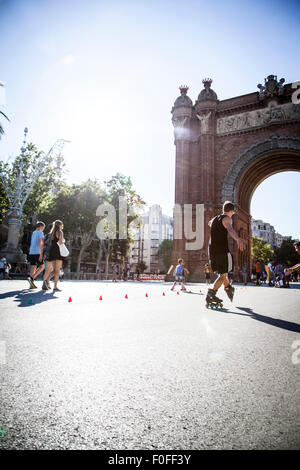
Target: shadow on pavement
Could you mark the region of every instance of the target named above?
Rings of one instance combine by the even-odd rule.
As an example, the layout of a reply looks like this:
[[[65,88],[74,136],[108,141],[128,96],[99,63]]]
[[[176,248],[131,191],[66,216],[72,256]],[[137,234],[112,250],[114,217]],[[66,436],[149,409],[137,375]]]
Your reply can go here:
[[[0,294],[0,300],[3,299],[14,297],[14,301],[19,303],[18,307],[29,307],[33,305],[36,305],[49,300],[58,299],[53,292],[49,293],[46,291],[30,291],[29,289],[24,291],[12,291],[4,294]]]
[[[254,319],[279,328],[298,333],[300,333],[300,325],[296,323],[270,317],[256,313],[252,309],[243,307],[235,307],[244,312],[246,313],[231,312],[227,312],[232,314],[241,315],[245,315],[250,317]]]

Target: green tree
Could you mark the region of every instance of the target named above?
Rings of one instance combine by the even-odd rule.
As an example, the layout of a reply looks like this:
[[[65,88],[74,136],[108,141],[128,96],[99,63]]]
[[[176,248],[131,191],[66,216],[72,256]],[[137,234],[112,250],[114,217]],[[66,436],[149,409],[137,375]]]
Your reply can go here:
[[[144,272],[147,266],[145,262],[143,261],[141,261],[137,263],[136,266],[139,270],[141,274]]]
[[[108,274],[109,261],[112,257],[115,261],[121,258],[122,262],[122,267],[124,268],[125,261],[128,255],[129,247],[133,240],[133,233],[130,224],[138,220],[141,210],[145,203],[133,188],[131,178],[118,173],[103,184],[106,195],[106,201],[115,208],[116,220],[115,228],[116,236],[114,239],[108,236],[100,241],[105,256],[106,270],[106,277]],[[120,219],[120,205],[119,207],[120,198],[124,198],[126,202],[128,215],[126,225],[126,238],[120,238],[121,234]],[[109,228],[107,226],[107,234]]]
[[[266,264],[272,259],[274,252],[269,244],[262,239],[255,236],[253,236],[252,239],[252,243],[251,250],[252,258],[254,262],[261,262],[265,264]]]
[[[9,191],[14,191],[17,178],[18,178],[22,159],[23,174],[25,183],[29,186],[38,170],[41,174],[30,191],[23,208],[23,220],[28,219],[39,212],[41,207],[46,204],[52,197],[54,188],[60,188],[61,180],[56,171],[56,163],[53,158],[49,158],[46,165],[43,162],[44,153],[38,150],[34,144],[28,142],[23,157],[20,154],[12,163],[0,161],[0,172],[5,178],[8,183]],[[1,179],[0,182],[0,211],[3,219],[9,208],[9,204],[7,194]],[[25,193],[19,195],[24,199]]]
[[[40,216],[46,223],[50,223],[57,219],[61,220],[64,224],[64,232],[71,250],[75,239],[79,240],[79,253],[77,259],[77,276],[79,276],[82,258],[84,253],[91,243],[96,237],[96,226],[97,222],[96,211],[98,206],[106,199],[106,195],[98,181],[90,179],[83,183],[78,185],[73,184],[73,186],[63,185],[58,193],[52,199]],[[70,259],[72,254],[70,250]]]
[[[69,249],[71,249],[75,239],[79,241],[79,252],[77,260],[77,273],[79,276],[81,261],[85,251],[89,247],[93,240],[98,242],[105,257],[106,265],[106,276],[108,272],[109,259],[119,260],[120,256],[123,260],[123,268],[128,249],[132,236],[129,224],[137,218],[139,214],[138,210],[144,203],[140,197],[133,188],[130,178],[117,174],[108,181],[105,182],[103,186],[96,180],[89,180],[79,185],[70,185],[62,184],[56,195],[52,195],[41,207],[39,217],[48,225],[58,218],[64,222],[64,231]],[[108,234],[99,241],[96,234],[97,223],[102,220],[96,214],[98,206],[104,203],[108,203],[115,209],[116,217],[116,237],[110,236],[109,228],[106,224],[104,231]],[[119,237],[120,230],[119,223],[119,196],[125,197],[127,204],[127,208],[130,212],[127,221],[127,238],[123,239]],[[105,215],[101,218],[105,220]]]
[[[163,240],[159,247],[158,254],[158,258],[163,262],[165,270],[168,270],[172,263],[173,240]]]
[[[294,243],[294,241],[290,238],[287,240],[283,240],[281,246],[276,248],[274,254],[274,258],[275,262],[283,264],[285,264],[288,266],[292,266],[298,263],[299,261],[299,256],[295,250]]]

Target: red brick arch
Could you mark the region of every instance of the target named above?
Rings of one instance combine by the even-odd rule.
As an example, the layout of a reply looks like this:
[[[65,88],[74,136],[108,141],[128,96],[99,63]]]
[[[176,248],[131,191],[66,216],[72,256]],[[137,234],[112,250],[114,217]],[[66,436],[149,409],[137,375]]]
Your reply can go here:
[[[259,91],[221,101],[211,87],[212,79],[203,80],[204,87],[194,104],[187,94],[188,86],[180,87],[181,95],[176,100],[172,109],[172,119],[176,149],[175,204],[182,207],[186,204],[204,204],[204,246],[196,251],[188,251],[185,238],[175,240],[173,256],[174,262],[180,257],[184,258],[194,280],[203,279],[204,267],[208,260],[207,250],[209,239],[208,221],[222,210],[222,205],[225,200],[230,200],[235,203],[237,211],[233,221],[235,229],[246,242],[247,248],[243,254],[239,253],[234,242],[230,243],[230,248],[234,256],[237,276],[239,265],[246,263],[251,266],[251,226],[250,205],[252,196],[258,185],[269,176],[282,171],[300,171],[300,104],[293,102],[294,87],[290,84],[283,86],[284,80],[278,81],[276,76],[270,75],[265,80],[265,86],[259,85]],[[181,216],[174,215],[175,223]]]

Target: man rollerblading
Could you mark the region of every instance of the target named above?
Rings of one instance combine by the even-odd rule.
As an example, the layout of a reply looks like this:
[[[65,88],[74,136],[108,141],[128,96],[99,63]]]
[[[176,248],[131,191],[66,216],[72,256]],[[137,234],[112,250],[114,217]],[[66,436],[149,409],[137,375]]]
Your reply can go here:
[[[230,201],[226,201],[223,205],[223,213],[213,218],[209,223],[211,234],[209,245],[209,258],[212,270],[219,274],[211,289],[209,289],[206,298],[206,305],[207,307],[212,303],[219,303],[223,301],[215,296],[219,288],[223,285],[226,293],[230,300],[232,301],[234,293],[234,288],[231,284],[228,278],[228,273],[233,270],[233,258],[228,247],[228,234],[236,241],[240,250],[244,250],[244,243],[232,227],[232,217],[234,214],[234,206]]]

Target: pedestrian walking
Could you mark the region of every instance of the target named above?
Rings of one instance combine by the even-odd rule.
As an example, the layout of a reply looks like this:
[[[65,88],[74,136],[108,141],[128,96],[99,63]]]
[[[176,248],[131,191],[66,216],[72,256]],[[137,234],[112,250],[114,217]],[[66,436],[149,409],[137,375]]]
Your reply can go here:
[[[62,246],[64,243],[63,226],[63,222],[59,220],[53,221],[52,227],[50,233],[50,238],[49,247],[46,254],[46,270],[43,279],[43,290],[48,290],[49,288],[48,282],[50,278],[52,272],[54,271],[54,285],[53,292],[62,291],[57,286],[64,257],[61,255],[59,245]]]
[[[4,257],[0,259],[0,276],[1,276],[0,278],[3,279],[5,278],[5,270],[6,258]]]
[[[130,278],[130,275],[131,267],[130,263],[127,263],[126,268],[127,273],[126,271],[127,280],[131,279]]]
[[[119,266],[116,264],[115,263],[112,267],[113,275],[112,281],[115,282],[117,282],[119,274]]]
[[[273,286],[274,284],[275,278],[273,266],[272,262],[270,261],[268,264],[268,282],[269,286]]]
[[[260,263],[257,261],[255,265],[256,281],[256,285],[260,285],[261,271]]]
[[[9,275],[10,269],[11,271],[11,267],[10,263],[6,262],[5,267],[4,265],[5,273],[5,277],[4,277],[5,279],[12,280],[12,279]]]
[[[204,270],[205,274],[205,278],[207,286],[209,283],[210,285],[210,281],[211,273],[209,263],[206,263],[205,266]]]
[[[275,269],[275,273],[276,279],[279,275],[281,281],[282,279],[283,281],[283,267],[281,263],[277,263]]]
[[[248,274],[249,270],[247,265],[245,264],[244,264],[241,271],[242,273],[242,277],[244,285],[247,285],[248,281]]]
[[[216,296],[216,294],[219,288],[223,285],[226,293],[231,301],[232,301],[234,293],[234,288],[230,283],[227,274],[233,270],[233,258],[228,246],[228,234],[235,240],[240,250],[244,250],[244,244],[243,242],[233,228],[232,223],[232,218],[235,212],[234,210],[234,206],[230,201],[226,201],[223,205],[223,213],[211,219],[209,223],[210,229],[209,254],[210,263],[212,270],[218,274],[218,276],[211,289],[208,289],[206,300],[207,305],[214,303],[219,303],[223,301]]]
[[[43,241],[44,239],[44,235],[43,231],[45,227],[44,223],[38,220],[35,231],[32,233],[30,247],[28,258],[28,260],[31,266],[30,274],[27,279],[31,288],[36,289],[37,287],[34,282],[37,276],[44,270],[43,255],[44,245]]]
[[[284,285],[286,288],[290,288],[290,278],[291,276],[288,268],[286,266],[284,269],[284,277],[283,282],[284,280]]]

